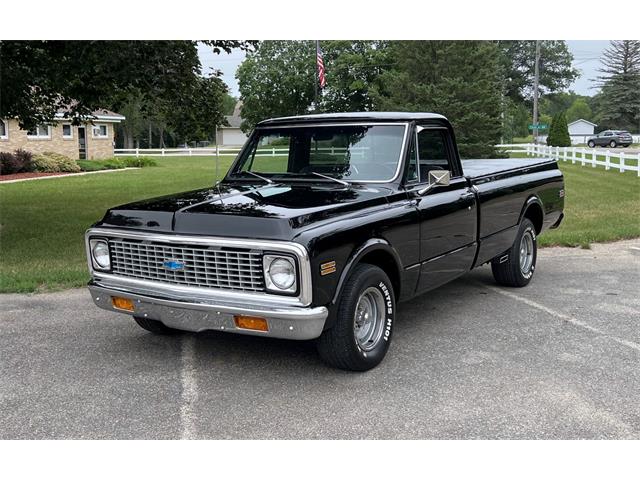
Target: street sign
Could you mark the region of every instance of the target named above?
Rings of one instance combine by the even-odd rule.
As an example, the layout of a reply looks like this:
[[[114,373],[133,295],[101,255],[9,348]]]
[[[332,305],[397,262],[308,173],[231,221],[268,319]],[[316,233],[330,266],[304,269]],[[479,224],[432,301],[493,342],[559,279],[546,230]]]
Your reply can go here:
[[[540,130],[547,130],[549,126],[547,125],[549,124],[539,123],[537,125],[537,129]],[[536,128],[536,124],[529,124],[528,127],[529,130],[533,130]]]

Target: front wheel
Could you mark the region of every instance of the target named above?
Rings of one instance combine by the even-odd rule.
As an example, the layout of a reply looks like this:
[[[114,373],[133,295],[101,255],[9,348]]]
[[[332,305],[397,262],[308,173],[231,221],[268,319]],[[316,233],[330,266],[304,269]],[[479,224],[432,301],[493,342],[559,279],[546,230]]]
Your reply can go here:
[[[588,145],[590,148],[594,148],[595,147],[595,143],[594,141],[590,141],[589,140]]]
[[[612,148],[616,148],[617,144],[613,139],[609,144],[610,147]]]
[[[501,285],[513,287],[524,287],[529,283],[534,273],[537,257],[537,241],[536,232],[533,224],[528,218],[524,218],[520,225],[518,233],[512,247],[504,254],[496,257],[491,261],[492,272],[497,283]]]
[[[365,371],[377,366],[385,356],[390,345],[395,315],[395,300],[393,288],[387,274],[378,267],[367,264],[361,264],[356,266],[343,288],[334,325],[323,333],[317,341],[318,352],[323,360],[330,365],[344,370]]]

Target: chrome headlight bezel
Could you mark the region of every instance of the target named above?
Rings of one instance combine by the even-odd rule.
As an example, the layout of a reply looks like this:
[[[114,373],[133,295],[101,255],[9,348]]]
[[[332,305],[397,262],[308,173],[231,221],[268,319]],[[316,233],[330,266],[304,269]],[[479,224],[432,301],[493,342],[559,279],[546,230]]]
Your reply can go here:
[[[263,271],[266,290],[271,293],[290,294],[296,294],[298,290],[298,268],[295,258],[287,255],[275,254],[265,254],[263,257]],[[273,275],[271,271],[272,267],[282,267],[284,262],[288,263],[292,270],[290,282],[279,282],[273,278]]]
[[[105,271],[109,271],[111,268],[111,262],[109,245],[107,239],[97,238],[93,238],[89,240],[89,251],[92,265],[94,270]],[[96,250],[100,248],[106,249],[106,262],[104,262],[104,253],[100,254],[96,254]],[[98,260],[98,256],[103,259],[103,264]]]

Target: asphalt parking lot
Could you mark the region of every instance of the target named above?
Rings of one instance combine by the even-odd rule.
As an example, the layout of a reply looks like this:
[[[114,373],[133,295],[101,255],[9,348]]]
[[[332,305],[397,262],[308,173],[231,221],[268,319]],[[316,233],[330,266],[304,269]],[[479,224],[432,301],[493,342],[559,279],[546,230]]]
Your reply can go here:
[[[48,294],[0,296],[0,439],[251,438],[320,438],[513,439],[640,438],[640,240],[593,246],[591,250],[557,248],[540,250],[535,280],[525,289],[497,288],[487,266],[400,307],[393,343],[386,359],[378,368],[363,374],[332,370],[321,363],[311,342],[293,342],[216,333],[161,338],[146,332],[125,316],[96,309],[85,289]]]

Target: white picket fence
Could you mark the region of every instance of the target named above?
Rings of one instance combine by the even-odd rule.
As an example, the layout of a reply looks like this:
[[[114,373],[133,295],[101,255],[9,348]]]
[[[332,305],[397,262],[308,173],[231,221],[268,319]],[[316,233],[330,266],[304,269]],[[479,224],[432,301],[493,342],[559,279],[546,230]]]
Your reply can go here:
[[[616,169],[622,173],[626,171],[635,171],[640,178],[640,153],[628,153],[622,150],[616,151],[575,147],[555,147],[537,144],[501,144],[496,146],[507,152],[525,152],[527,156],[546,157],[553,158],[559,161],[569,161],[573,164],[579,164],[582,166],[590,166],[594,168],[597,166],[604,166],[605,170]]]

